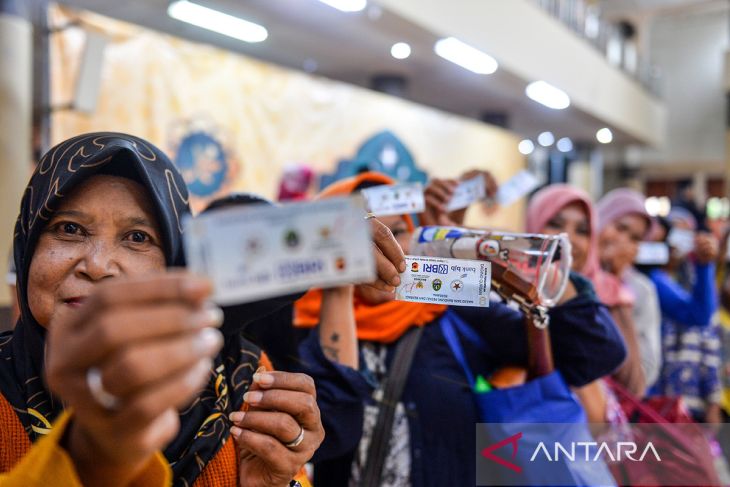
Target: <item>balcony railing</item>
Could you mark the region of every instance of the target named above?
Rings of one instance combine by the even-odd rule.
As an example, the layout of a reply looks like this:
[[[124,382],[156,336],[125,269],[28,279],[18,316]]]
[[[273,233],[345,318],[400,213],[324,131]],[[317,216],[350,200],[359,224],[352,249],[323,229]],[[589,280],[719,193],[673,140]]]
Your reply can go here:
[[[634,40],[627,39],[622,30],[622,26],[609,22],[602,18],[599,5],[583,0],[531,0],[536,4],[571,29],[575,34],[591,44],[613,65],[622,70],[635,79],[646,89],[657,97],[661,97],[661,72],[641,55]]]

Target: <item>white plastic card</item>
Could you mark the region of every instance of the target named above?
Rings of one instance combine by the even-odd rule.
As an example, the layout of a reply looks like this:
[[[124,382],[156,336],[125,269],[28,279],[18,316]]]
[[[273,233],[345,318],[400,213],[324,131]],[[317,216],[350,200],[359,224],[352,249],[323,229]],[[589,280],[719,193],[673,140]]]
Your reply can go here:
[[[638,248],[638,252],[634,262],[639,265],[665,265],[669,260],[670,255],[668,246],[662,242],[641,242]]]
[[[507,206],[512,204],[528,194],[539,186],[539,180],[530,171],[524,170],[519,172],[505,183],[500,185],[497,192],[496,199],[497,203],[502,206]]]
[[[489,307],[491,283],[491,263],[483,261],[410,256],[406,256],[407,269],[401,276],[401,283],[396,289],[396,300],[458,306]]]
[[[376,216],[402,215],[423,212],[425,208],[425,203],[422,184],[418,183],[406,183],[408,184],[384,185],[363,189],[361,193],[365,201],[366,211]]]
[[[375,281],[375,268],[368,222],[363,219],[363,210],[355,198],[333,198],[320,201],[273,206],[257,205],[224,209],[185,220],[184,240],[188,267],[192,272],[209,277],[214,285],[214,301],[222,305],[248,302],[302,291],[314,287],[330,287],[350,283]]]
[[[667,238],[667,243],[672,247],[678,250],[681,255],[685,255],[688,254],[694,250],[694,245],[695,235],[693,231],[679,228],[672,228]]]
[[[469,207],[473,203],[482,200],[486,197],[486,189],[483,175],[479,175],[465,181],[461,181],[455,189],[452,197],[447,206],[447,211],[453,211]]]

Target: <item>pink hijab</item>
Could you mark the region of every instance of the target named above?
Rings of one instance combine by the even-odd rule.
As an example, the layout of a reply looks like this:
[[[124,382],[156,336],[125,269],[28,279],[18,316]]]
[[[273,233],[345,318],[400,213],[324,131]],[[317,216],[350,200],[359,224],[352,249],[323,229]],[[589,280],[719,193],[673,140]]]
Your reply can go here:
[[[565,207],[574,203],[580,204],[584,209],[588,217],[590,230],[590,245],[585,265],[579,272],[588,278],[593,284],[600,300],[609,307],[618,305],[631,304],[633,300],[631,293],[615,276],[611,275],[600,269],[598,254],[598,239],[597,220],[591,199],[587,193],[580,189],[566,184],[553,184],[537,192],[530,200],[527,211],[527,231],[533,233],[539,233],[543,232],[549,221]]]
[[[652,220],[645,208],[645,196],[634,190],[627,188],[619,188],[611,191],[604,195],[598,202],[596,206],[598,217],[598,231],[600,232],[610,223],[627,215],[635,214],[645,219],[647,223],[647,235],[652,225]]]

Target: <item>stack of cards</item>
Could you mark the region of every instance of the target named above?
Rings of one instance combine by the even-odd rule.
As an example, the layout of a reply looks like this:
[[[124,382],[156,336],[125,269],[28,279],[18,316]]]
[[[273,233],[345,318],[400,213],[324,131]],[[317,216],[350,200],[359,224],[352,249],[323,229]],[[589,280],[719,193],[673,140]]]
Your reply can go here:
[[[285,295],[315,287],[327,287],[360,282],[371,282],[375,280],[375,270],[368,222],[363,219],[363,211],[354,198],[334,198],[314,202],[290,204],[276,207],[259,205],[225,209],[186,219],[184,237],[188,267],[192,272],[209,277],[214,285],[214,301],[222,305],[250,302],[269,297]]]
[[[406,271],[401,274],[401,283],[396,290],[396,299],[404,301],[459,306],[488,307],[489,303],[491,284],[491,263],[484,261],[408,256],[406,260],[407,266]]]

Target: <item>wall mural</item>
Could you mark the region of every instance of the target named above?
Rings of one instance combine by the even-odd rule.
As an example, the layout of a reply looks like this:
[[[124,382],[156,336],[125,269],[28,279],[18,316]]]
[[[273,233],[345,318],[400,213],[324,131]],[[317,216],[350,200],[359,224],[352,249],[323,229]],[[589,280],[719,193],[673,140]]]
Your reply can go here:
[[[336,170],[330,174],[323,174],[320,179],[320,189],[325,187],[334,182],[367,171],[376,171],[384,173],[400,182],[420,182],[425,184],[428,178],[427,174],[418,168],[411,153],[401,141],[392,132],[385,130],[373,136],[360,146],[353,160],[341,160],[338,164]]]
[[[195,211],[199,211],[206,206],[209,201],[228,192],[235,180],[240,168],[233,151],[223,131],[215,124],[203,116],[192,120],[182,120],[172,126],[170,143],[172,160],[182,174],[191,196],[191,206]]]

